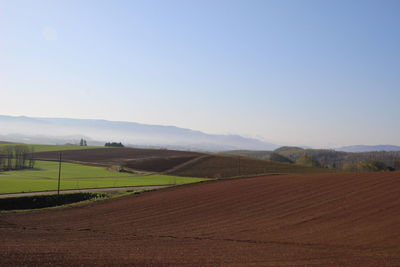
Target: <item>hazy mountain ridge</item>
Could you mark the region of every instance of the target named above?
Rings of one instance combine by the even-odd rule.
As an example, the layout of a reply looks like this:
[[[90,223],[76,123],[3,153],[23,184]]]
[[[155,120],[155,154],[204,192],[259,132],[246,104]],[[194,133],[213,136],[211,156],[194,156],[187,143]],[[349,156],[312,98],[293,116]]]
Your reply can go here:
[[[171,126],[149,125],[132,122],[111,121],[103,120],[62,118],[39,118],[6,116],[0,115],[0,138],[5,141],[24,142],[53,143],[51,144],[72,143],[78,141],[81,137],[86,138],[89,144],[98,145],[108,141],[120,141],[124,143],[137,146],[158,147],[216,151],[236,149],[267,150],[274,149],[279,146],[255,139],[247,138],[237,135],[227,135],[207,134],[199,131]]]
[[[349,152],[363,152],[382,151],[400,151],[400,146],[390,145],[357,145],[353,146],[346,146],[334,149],[338,151]]]

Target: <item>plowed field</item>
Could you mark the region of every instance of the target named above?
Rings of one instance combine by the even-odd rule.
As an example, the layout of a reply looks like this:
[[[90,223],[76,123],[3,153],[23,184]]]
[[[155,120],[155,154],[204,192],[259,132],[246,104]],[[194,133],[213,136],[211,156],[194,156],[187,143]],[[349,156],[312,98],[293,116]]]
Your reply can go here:
[[[200,160],[182,167],[168,173],[180,176],[212,178],[224,178],[244,176],[252,176],[262,174],[262,175],[269,174],[295,174],[318,173],[323,173],[332,172],[333,170],[328,169],[302,166],[294,164],[277,162],[250,158],[220,155],[209,155],[211,156],[201,158]]]
[[[207,178],[224,178],[265,174],[312,173],[318,173],[331,172],[331,170],[319,168],[306,167],[292,164],[261,160],[248,158],[214,154],[209,154],[187,151],[182,151],[155,149],[117,148],[102,148],[98,149],[74,150],[62,151],[62,156],[64,160],[83,163],[110,164],[118,164],[131,169],[155,172],[167,172],[172,175]],[[45,159],[58,159],[60,151],[43,152],[35,153],[35,157]]]
[[[400,172],[384,172],[386,173],[285,175],[215,181],[171,188],[95,203],[85,206],[17,214],[0,214],[0,265],[27,265],[44,266],[49,264],[70,265],[158,265],[263,266],[400,266]]]
[[[161,172],[167,170],[185,162],[204,155],[201,153],[186,151],[181,151],[157,149],[147,149],[125,148],[99,148],[101,149],[78,150],[71,150],[61,151],[63,160],[74,161],[90,163],[121,164],[129,168],[148,171]],[[48,152],[43,152],[35,153],[35,157],[46,159],[58,159],[60,151],[50,151]]]

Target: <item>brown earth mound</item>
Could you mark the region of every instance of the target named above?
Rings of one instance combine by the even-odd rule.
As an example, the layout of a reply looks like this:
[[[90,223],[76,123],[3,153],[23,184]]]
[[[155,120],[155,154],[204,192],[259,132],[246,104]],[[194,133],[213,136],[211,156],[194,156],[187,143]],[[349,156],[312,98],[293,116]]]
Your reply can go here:
[[[146,266],[153,265],[194,266],[400,266],[400,172],[384,172],[386,173],[288,175],[226,180],[181,186],[92,204],[88,206],[14,214],[0,214],[0,266],[31,265],[37,266],[52,265],[129,265]]]

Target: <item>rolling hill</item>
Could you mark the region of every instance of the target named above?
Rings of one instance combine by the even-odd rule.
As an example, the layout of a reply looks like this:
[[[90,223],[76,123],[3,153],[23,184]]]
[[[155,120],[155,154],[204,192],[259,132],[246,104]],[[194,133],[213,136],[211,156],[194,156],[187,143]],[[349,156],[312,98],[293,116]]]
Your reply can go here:
[[[176,187],[75,207],[26,213],[0,214],[0,266],[28,265],[32,266],[59,265],[77,266],[90,265],[187,266],[400,266],[400,240],[400,172],[395,172],[373,173],[286,175],[224,180]]]
[[[94,148],[96,149],[72,150],[39,152],[34,154],[34,157],[42,159],[49,159],[56,160],[61,152],[64,161],[95,164],[107,166],[108,165],[118,165],[127,168],[133,168],[139,170],[155,172],[162,172],[174,167],[185,162],[204,155],[203,153],[185,151],[161,149],[148,149],[126,148]]]
[[[205,157],[198,161],[192,164],[189,164],[178,169],[168,173],[175,175],[192,177],[215,178],[226,178],[246,176],[270,174],[291,174],[314,173],[322,173],[331,172],[331,170],[320,168],[306,167],[293,164],[270,161],[247,158],[222,155],[210,155],[209,157]]]
[[[240,156],[258,159],[265,160],[269,160],[271,155],[274,152],[272,151],[263,151],[245,150],[233,150],[229,151],[225,151],[222,153],[235,156]]]
[[[221,154],[210,154],[187,151],[156,149],[118,148],[95,148],[93,149],[61,151],[63,160],[73,162],[106,165],[118,165],[123,168],[153,172],[161,172],[181,176],[209,178],[222,178],[266,174],[308,173],[321,173],[330,171],[326,169],[305,167],[292,164],[247,158]],[[35,158],[57,160],[59,156],[60,151],[49,151],[47,152],[39,152],[34,154]]]

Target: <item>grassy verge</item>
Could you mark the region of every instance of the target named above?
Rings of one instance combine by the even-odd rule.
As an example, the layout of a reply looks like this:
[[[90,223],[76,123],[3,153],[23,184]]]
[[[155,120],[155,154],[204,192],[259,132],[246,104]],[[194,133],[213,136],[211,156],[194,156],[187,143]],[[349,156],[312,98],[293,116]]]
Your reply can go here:
[[[129,173],[111,171],[103,167],[96,167],[70,163],[62,163],[61,178],[61,190],[74,189],[100,188],[113,187],[139,186],[162,185],[174,185],[198,182],[207,179],[164,175],[136,175]],[[58,162],[37,161],[35,169],[28,169],[24,170],[0,172],[0,194],[28,192],[57,190],[58,172]]]
[[[15,197],[0,199],[0,214],[9,213],[13,213],[30,212],[38,210],[45,210],[87,205],[95,202],[108,200],[127,196],[139,194],[156,190],[158,189],[142,189],[140,190],[120,190],[116,192],[110,193],[89,193],[87,192],[73,193],[74,195],[81,194],[89,194],[93,196],[88,198],[88,195],[74,196],[67,196],[73,194],[64,193],[59,196],[62,196],[61,200],[53,200],[58,195],[46,195],[23,197]],[[72,199],[77,201],[68,201]],[[40,200],[38,202],[38,196]]]

